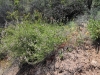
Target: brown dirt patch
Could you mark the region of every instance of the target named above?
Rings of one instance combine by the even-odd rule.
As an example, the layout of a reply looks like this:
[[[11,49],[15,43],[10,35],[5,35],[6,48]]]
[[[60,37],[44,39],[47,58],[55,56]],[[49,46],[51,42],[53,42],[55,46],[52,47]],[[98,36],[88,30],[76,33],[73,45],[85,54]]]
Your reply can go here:
[[[52,61],[47,61],[45,65],[44,66],[42,62],[36,65],[31,65],[27,64],[27,63],[22,66],[17,74],[18,75],[100,75],[100,59],[99,55],[100,57],[100,51],[99,54],[96,54],[95,49],[92,48],[91,50],[91,48],[87,50],[83,50],[79,48],[78,50],[74,50],[71,52],[64,52],[63,55],[63,59],[60,59],[62,58],[58,56],[57,58],[56,56],[56,60],[51,62]]]

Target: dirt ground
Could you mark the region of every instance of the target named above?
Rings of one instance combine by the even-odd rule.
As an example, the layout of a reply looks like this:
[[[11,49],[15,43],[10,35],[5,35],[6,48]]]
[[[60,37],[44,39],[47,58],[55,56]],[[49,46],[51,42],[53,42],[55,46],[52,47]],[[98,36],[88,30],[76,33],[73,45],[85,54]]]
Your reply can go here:
[[[47,60],[45,65],[44,66],[42,62],[42,64],[40,63],[34,66],[32,65],[27,64],[27,63],[23,65],[21,69],[18,71],[16,75],[100,75],[100,59],[99,55],[100,57],[100,51],[97,55],[95,49],[91,47],[92,48],[87,48],[86,50],[82,50],[81,48],[76,49],[78,50],[74,50],[71,52],[64,52],[63,54],[63,58],[59,56],[54,59],[57,61],[52,60],[54,61],[51,61]]]

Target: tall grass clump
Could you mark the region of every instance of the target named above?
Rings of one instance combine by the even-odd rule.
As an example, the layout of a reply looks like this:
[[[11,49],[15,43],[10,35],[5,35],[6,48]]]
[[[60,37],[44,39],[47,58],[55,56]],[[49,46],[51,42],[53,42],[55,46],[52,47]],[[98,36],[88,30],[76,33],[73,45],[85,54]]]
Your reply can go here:
[[[36,23],[34,24],[27,22],[22,23],[24,24],[19,24],[15,26],[13,25],[8,26],[8,28],[7,28],[2,32],[4,32],[4,36],[1,38],[1,42],[0,47],[1,51],[4,51],[2,52],[6,51],[10,52],[11,56],[14,57],[19,57],[24,58],[24,60],[28,62],[29,61],[33,61],[31,62],[36,63],[43,60],[46,55],[53,50],[54,50],[55,46],[60,43],[63,42],[66,37],[66,27],[54,25],[44,24],[40,24]]]
[[[90,21],[89,19],[88,28],[88,29],[90,33],[92,39],[95,40],[99,38],[100,38],[100,21],[99,20],[95,20],[91,19]]]

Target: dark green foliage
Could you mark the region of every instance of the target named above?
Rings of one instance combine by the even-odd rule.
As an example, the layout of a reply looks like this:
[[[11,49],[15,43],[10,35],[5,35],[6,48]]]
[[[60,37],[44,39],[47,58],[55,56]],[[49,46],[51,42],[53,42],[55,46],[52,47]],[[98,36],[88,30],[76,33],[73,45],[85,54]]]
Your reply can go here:
[[[5,51],[5,53],[0,53],[0,61],[4,60],[8,58],[7,54],[8,55]]]
[[[1,0],[0,3],[0,17],[2,17],[6,18],[7,14],[7,12],[12,12],[13,10],[12,2],[8,0]]]
[[[10,21],[6,18],[7,16],[7,12],[12,12],[13,10],[12,2],[9,0],[1,0],[0,3],[0,27],[3,27],[6,22],[6,20]]]
[[[33,21],[37,20],[37,16],[38,18],[39,16],[40,15],[36,16],[35,11],[39,12],[40,13],[42,17],[41,19],[45,21],[43,22],[54,23],[54,22],[61,23],[59,22],[66,23],[67,21],[74,20],[72,19],[77,17],[77,15],[85,13],[83,12],[85,11],[89,11],[87,12],[91,11],[87,9],[89,8],[90,9],[91,7],[96,8],[98,8],[99,10],[100,6],[100,1],[98,0],[1,0],[0,3],[0,19],[3,19],[1,20],[0,21],[1,24],[5,24],[7,22],[12,22],[12,21],[16,23],[16,22],[19,23],[23,21],[24,20],[28,20]]]
[[[97,38],[93,40],[93,46],[95,47],[96,51],[96,53],[99,53],[100,47],[100,38]]]

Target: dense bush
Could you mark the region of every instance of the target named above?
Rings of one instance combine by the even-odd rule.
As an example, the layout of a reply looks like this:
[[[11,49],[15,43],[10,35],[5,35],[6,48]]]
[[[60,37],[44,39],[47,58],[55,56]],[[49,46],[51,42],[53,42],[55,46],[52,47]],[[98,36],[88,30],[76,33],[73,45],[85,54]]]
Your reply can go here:
[[[88,24],[88,28],[90,32],[92,39],[95,40],[99,38],[100,38],[100,21],[98,20],[92,20],[94,19],[90,20]]]
[[[35,0],[37,1],[33,1],[31,5],[31,13],[34,13],[34,10],[37,10],[42,13],[42,17],[45,21],[46,19],[46,22],[50,23],[57,22],[57,23],[61,22],[65,23],[70,20],[77,16],[77,15],[81,14],[85,11],[84,2],[82,1],[77,1],[79,0],[74,1],[72,0],[68,2],[69,1],[57,0],[51,0],[53,1],[44,0],[46,1],[42,0],[41,1]]]
[[[25,61],[29,61],[32,60],[35,64],[35,62],[39,62],[39,61],[43,60],[43,59],[47,53],[48,53],[56,48],[55,46],[60,43],[63,42],[63,41],[66,37],[66,29],[65,31],[66,27],[60,26],[58,26],[54,25],[54,26],[46,24],[31,24],[28,22],[23,23],[25,24],[20,24],[16,26],[10,26],[2,32],[6,32],[4,33],[4,37],[2,37],[0,47],[1,51],[5,52],[6,51],[11,52],[11,56],[18,57],[16,56],[21,57],[25,59]]]

